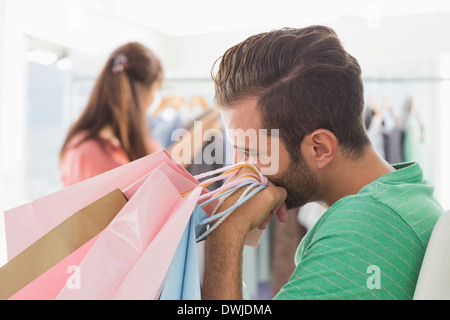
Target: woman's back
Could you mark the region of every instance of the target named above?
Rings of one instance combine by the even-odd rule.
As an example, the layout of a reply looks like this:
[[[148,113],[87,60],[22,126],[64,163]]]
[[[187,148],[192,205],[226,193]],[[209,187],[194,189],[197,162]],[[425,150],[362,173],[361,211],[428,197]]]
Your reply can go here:
[[[68,146],[61,161],[61,177],[64,187],[66,187],[80,182],[128,163],[129,159],[118,143],[100,137],[83,141],[87,134],[87,131],[82,131],[75,135],[68,144]]]

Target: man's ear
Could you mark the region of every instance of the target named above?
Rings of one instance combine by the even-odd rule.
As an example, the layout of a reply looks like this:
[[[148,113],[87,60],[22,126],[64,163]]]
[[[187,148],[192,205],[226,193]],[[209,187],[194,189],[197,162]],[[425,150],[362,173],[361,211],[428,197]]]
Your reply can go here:
[[[334,158],[336,154],[338,142],[336,137],[331,131],[324,129],[318,129],[309,135],[305,137],[304,144],[305,149],[303,154],[307,155],[317,169],[322,169],[326,167]]]

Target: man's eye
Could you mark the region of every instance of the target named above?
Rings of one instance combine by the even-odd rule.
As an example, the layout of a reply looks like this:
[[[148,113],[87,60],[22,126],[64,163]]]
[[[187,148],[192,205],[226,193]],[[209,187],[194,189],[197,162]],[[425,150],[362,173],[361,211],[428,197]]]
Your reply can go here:
[[[257,153],[244,152],[245,156],[248,157],[253,157],[254,158],[258,156]]]
[[[240,154],[242,158],[248,159],[257,160],[258,158],[259,157],[257,152],[252,152],[244,150],[240,149],[242,150],[238,150],[238,154]]]

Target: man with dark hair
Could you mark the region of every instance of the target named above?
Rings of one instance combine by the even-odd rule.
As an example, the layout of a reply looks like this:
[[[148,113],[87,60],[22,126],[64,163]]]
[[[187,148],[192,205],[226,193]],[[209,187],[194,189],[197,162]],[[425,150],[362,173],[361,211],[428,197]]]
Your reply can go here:
[[[290,280],[277,295],[276,299],[411,299],[432,229],[443,210],[433,196],[433,187],[423,180],[422,170],[417,163],[406,163],[392,166],[378,156],[368,139],[363,122],[364,100],[361,69],[356,59],[347,53],[333,29],[321,25],[298,29],[288,28],[255,35],[228,50],[221,59],[217,73],[213,75],[216,86],[216,102],[221,111],[223,121],[228,129],[255,130],[268,130],[268,141],[276,139],[278,150],[248,145],[247,140],[233,139],[236,159],[254,162],[264,174],[266,163],[258,160],[275,152],[279,154],[276,173],[268,175],[269,186],[233,212],[207,239],[203,299],[242,299],[242,258],[244,241],[250,231],[257,228],[264,229],[275,213],[281,222],[286,222],[286,209],[297,208],[311,202],[318,202],[325,206],[328,210],[301,242],[295,258],[296,268]],[[222,210],[230,206],[241,193],[237,193],[222,204]],[[270,136],[271,129],[277,129],[280,134]]]

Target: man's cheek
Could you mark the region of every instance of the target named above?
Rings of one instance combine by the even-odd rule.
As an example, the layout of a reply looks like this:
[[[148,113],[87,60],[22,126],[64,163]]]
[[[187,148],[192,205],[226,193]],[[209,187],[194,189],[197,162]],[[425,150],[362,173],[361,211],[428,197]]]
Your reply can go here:
[[[273,153],[269,156],[260,156],[258,160],[258,166],[262,174],[266,176],[274,176],[278,174],[280,170],[279,152],[271,152]]]
[[[244,153],[235,149],[234,152],[234,164],[245,162],[249,162]]]
[[[258,163],[260,164],[262,173],[267,176],[270,176],[278,174],[280,167],[280,147],[279,130],[272,129],[271,132],[270,139],[267,135],[267,131],[263,129],[264,133],[259,135],[260,150],[267,150],[261,153],[258,158]]]

